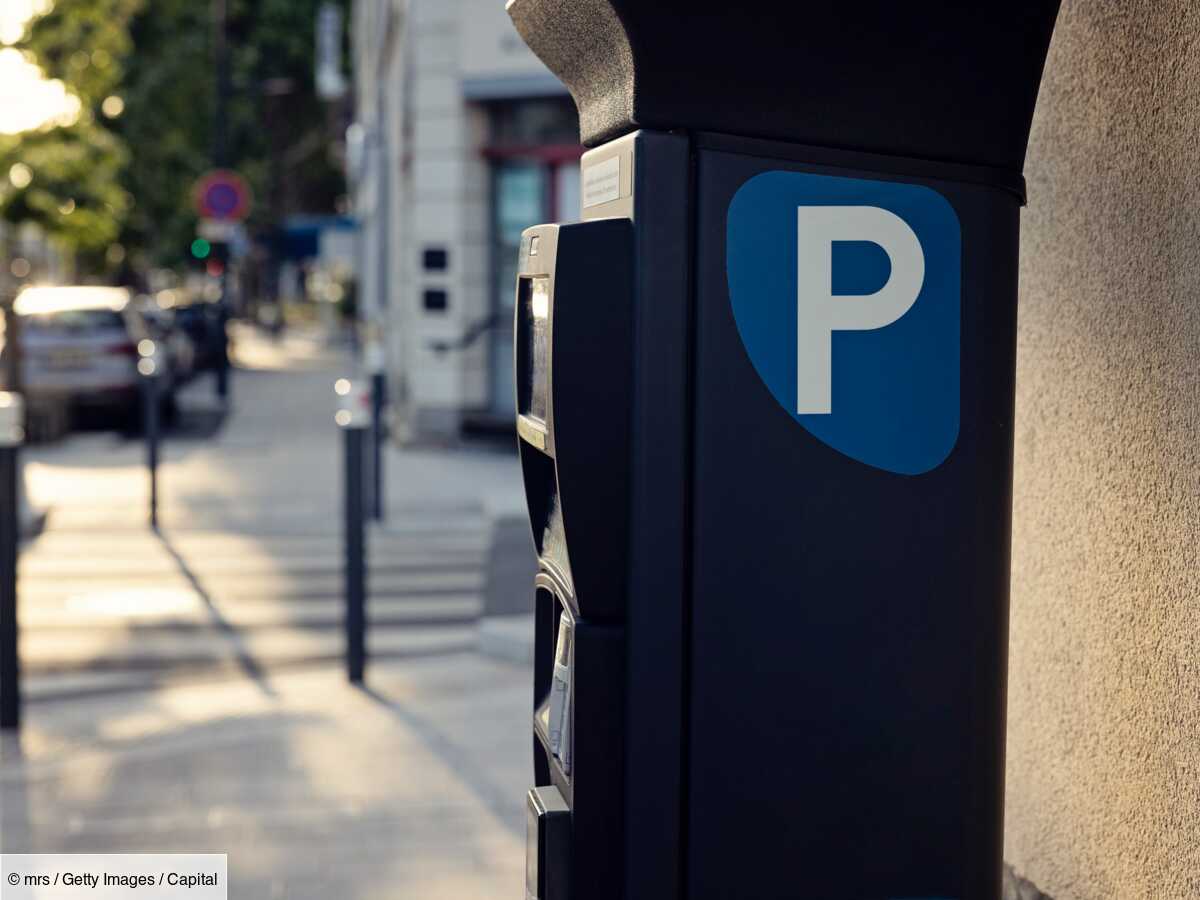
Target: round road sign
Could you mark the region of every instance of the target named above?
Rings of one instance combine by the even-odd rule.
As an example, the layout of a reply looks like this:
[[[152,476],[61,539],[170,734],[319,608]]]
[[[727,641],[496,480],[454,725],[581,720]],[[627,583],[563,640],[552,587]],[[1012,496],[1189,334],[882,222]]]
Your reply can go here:
[[[197,211],[202,218],[232,221],[240,221],[248,215],[251,203],[251,192],[245,180],[235,172],[227,170],[213,170],[200,179],[196,186],[195,195]]]

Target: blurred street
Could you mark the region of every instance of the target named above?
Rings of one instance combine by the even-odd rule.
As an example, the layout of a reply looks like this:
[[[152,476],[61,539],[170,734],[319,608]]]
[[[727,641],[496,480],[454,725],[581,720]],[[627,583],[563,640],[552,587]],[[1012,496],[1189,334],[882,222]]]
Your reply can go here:
[[[276,340],[246,326],[235,330],[234,412],[223,423],[207,377],[181,392],[179,423],[167,434],[160,469],[160,534],[146,527],[147,482],[141,438],[88,431],[26,452],[29,499],[48,513],[45,531],[23,549],[19,571],[25,726],[19,740],[6,736],[0,766],[3,813],[0,846],[7,852],[209,849],[228,854],[237,896],[512,896],[520,890],[523,792],[530,780],[528,742],[529,672],[521,666],[485,661],[474,652],[489,531],[483,508],[492,503],[519,505],[520,477],[508,446],[387,452],[388,518],[369,533],[369,690],[350,689],[342,672],[341,435],[333,422],[335,377],[351,372],[349,358],[315,329]]]
[[[242,674],[258,678],[265,670],[338,659],[344,649],[341,628],[342,564],[342,436],[333,422],[333,380],[349,371],[349,361],[327,348],[319,331],[276,343],[247,327],[238,333],[239,362],[234,411],[222,428],[208,377],[199,379],[184,392],[179,426],[165,438],[160,475],[160,535],[145,527],[148,488],[142,439],[97,431],[26,451],[31,502],[48,511],[46,530],[21,554],[20,573],[21,650],[28,696],[43,697],[171,680],[182,676]],[[521,490],[512,455],[486,450],[389,453],[389,516],[383,526],[369,530],[371,654],[381,657],[441,653],[473,645],[487,535],[481,504],[490,497]]]

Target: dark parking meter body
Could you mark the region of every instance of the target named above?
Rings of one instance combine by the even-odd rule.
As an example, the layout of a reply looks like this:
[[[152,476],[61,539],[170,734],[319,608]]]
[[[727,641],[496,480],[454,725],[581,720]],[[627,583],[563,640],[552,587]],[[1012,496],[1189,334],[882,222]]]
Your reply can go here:
[[[1018,231],[1025,186],[1019,169],[1056,5],[1044,2],[1019,15],[994,3],[968,14],[944,4],[851,9],[699,10],[688,16],[652,5],[586,0],[567,12],[548,0],[515,0],[509,11],[526,41],[572,89],[582,116],[582,224],[530,228],[520,246],[516,330],[518,433],[534,542],[539,554],[534,714],[536,799],[527,853],[561,855],[531,862],[528,895],[542,899],[786,897],[995,900],[1000,892]],[[904,55],[933,41],[941,54],[911,66]],[[805,36],[783,62],[782,34]]]

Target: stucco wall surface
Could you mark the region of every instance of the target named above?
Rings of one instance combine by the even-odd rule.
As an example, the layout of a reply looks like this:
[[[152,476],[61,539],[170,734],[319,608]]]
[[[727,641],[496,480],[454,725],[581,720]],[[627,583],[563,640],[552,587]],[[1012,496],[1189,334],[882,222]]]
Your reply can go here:
[[[1057,900],[1193,899],[1200,897],[1200,142],[1200,4],[1193,0],[1066,1],[1049,55],[1026,168],[1031,201],[1023,216],[1016,436],[1006,858]]]

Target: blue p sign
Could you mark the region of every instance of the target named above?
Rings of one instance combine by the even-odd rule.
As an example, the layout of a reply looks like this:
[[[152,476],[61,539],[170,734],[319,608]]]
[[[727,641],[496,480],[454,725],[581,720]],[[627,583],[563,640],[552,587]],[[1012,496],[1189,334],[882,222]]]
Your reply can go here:
[[[771,394],[798,423],[825,444],[860,462],[895,473],[914,475],[936,468],[949,456],[958,438],[960,397],[961,235],[957,215],[943,196],[926,186],[775,170],[751,178],[738,190],[729,207],[727,223],[727,270],[734,320],[751,361]]]

